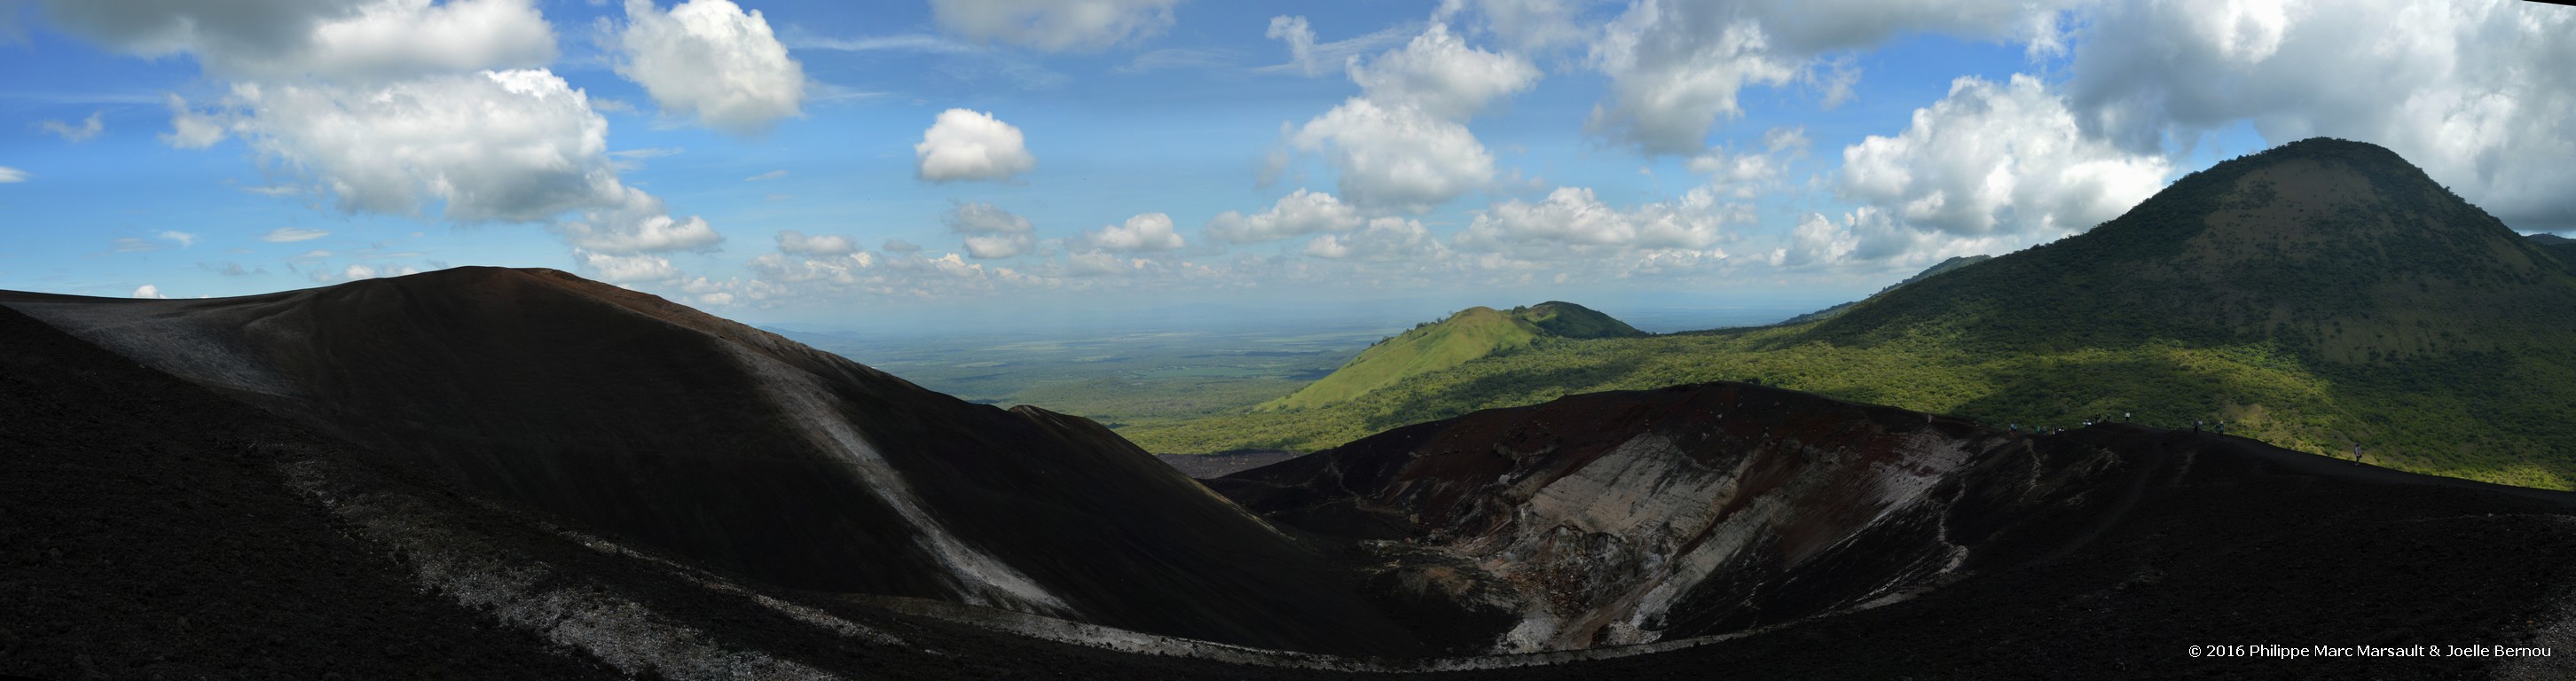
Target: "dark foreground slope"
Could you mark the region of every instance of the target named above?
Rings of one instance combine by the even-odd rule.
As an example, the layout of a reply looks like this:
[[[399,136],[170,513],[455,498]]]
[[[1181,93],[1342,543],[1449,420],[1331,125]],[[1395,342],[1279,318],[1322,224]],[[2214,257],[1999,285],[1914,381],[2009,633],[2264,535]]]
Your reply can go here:
[[[1411,674],[1337,672],[1117,653],[996,633],[824,595],[744,583],[560,527],[549,515],[473,501],[395,453],[378,452],[237,403],[0,308],[0,481],[0,673],[49,678],[608,678],[1032,678],[1387,679]],[[2105,428],[2046,438],[1971,463],[1928,495],[1951,510],[1937,516],[1955,537],[1990,534],[1948,584],[1891,604],[1810,620],[1737,639],[1629,657],[1517,668],[1543,659],[1451,660],[1459,678],[1784,678],[2566,678],[2576,647],[2576,606],[2568,599],[2576,551],[2564,496],[2399,474],[2207,436]],[[2548,660],[2458,659],[2340,660],[2192,659],[2188,645],[2290,644],[2555,645]],[[1806,419],[1795,412],[1727,412],[1787,437],[1842,432],[1847,444],[1921,415],[1843,405]],[[1465,429],[1398,436],[1494,450]],[[1990,511],[2018,504],[2041,510],[2015,526]],[[1475,485],[1419,481],[1476,505]],[[1637,405],[1678,400],[1646,393],[1608,396]],[[1689,423],[1672,410],[1626,424]],[[1974,434],[1946,421],[1925,429]]]
[[[664,558],[561,529],[547,516],[476,502],[388,457],[110,354],[0,305],[0,675],[45,679],[238,678],[362,679],[855,678],[956,679],[1308,678],[1314,675],[1114,652],[990,632],[813,594],[733,582]]]
[[[1742,384],[1707,384],[1652,391],[1592,394],[1399,429],[1314,455],[1210,481],[1214,487],[1280,523],[1342,542],[1389,609],[1415,622],[1447,622],[1453,645],[1478,637],[1503,649],[1565,649],[1787,628],[1705,647],[1589,665],[1587,673],[1684,678],[1723,668],[1764,677],[2070,676],[2064,670],[2194,670],[2253,675],[2345,669],[2425,671],[2485,668],[2495,660],[2371,666],[2188,666],[2187,645],[2546,644],[2576,656],[2576,495],[2413,475],[2272,448],[2244,439],[2112,425],[2031,438],[1962,421]]]
[[[466,268],[294,292],[208,301],[132,301],[10,294],[0,301],[140,362],[296,419],[466,493],[551,514],[579,529],[681,557],[696,565],[786,588],[932,599],[1231,643],[1318,652],[1399,653],[1418,650],[1309,553],[1092,422],[1028,408],[1009,411],[961,402],[831,355],[654,298],[550,271]]]

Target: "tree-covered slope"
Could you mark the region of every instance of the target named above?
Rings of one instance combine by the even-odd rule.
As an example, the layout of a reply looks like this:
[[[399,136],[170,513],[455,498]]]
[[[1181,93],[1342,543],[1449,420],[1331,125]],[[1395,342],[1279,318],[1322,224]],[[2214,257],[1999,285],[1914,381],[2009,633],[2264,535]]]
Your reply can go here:
[[[2125,215],[2092,231],[1896,288],[1823,321],[1750,330],[1552,343],[1394,382],[1351,402],[1298,413],[1237,415],[1125,433],[1153,451],[1207,451],[1248,446],[1317,450],[1390,427],[1596,390],[1647,388],[1706,380],[1753,380],[1841,398],[2028,426],[2067,426],[2102,415],[2176,426],[2205,420],[2289,449],[2348,456],[2358,446],[2374,464],[2528,486],[2576,489],[2576,303],[2576,269],[2457,197],[2384,148],[2319,138],[2295,143],[2189,175]]]

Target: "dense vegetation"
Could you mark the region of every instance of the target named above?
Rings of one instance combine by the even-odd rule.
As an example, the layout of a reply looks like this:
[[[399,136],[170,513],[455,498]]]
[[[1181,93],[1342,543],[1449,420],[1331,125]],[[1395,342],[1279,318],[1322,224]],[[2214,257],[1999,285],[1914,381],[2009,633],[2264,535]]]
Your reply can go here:
[[[1712,380],[1752,380],[1841,398],[2022,425],[2065,427],[2099,415],[2178,427],[2205,420],[2283,447],[2345,456],[2357,445],[2374,462],[2399,468],[2536,487],[2576,486],[2576,268],[2456,197],[2381,147],[2335,140],[2308,140],[2193,173],[2118,219],[2079,236],[1931,276],[1883,293],[1825,320],[1767,328],[1638,338],[1540,340],[1440,371],[1405,377],[1344,403],[1304,409],[1234,414],[1123,431],[1150,450],[1175,452],[1252,448],[1320,449],[1387,428],[1486,408],[1532,404],[1566,394]]]

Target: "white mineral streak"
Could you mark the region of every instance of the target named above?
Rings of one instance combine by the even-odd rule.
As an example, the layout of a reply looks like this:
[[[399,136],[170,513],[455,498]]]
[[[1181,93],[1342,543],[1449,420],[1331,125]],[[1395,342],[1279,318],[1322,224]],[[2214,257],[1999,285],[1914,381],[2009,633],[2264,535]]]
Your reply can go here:
[[[727,350],[757,376],[764,393],[786,414],[792,417],[814,443],[858,470],[858,477],[871,493],[902,516],[917,530],[916,542],[947,569],[967,604],[1033,613],[1071,615],[1071,607],[1025,575],[1000,560],[960,541],[922,506],[903,476],[846,421],[841,403],[815,376],[765,355],[727,344]]]
[[[599,537],[561,528],[550,528],[558,535],[593,550],[659,566],[676,576],[711,590],[743,597],[765,608],[801,622],[831,631],[839,635],[885,646],[904,646],[906,641],[892,635],[830,614],[824,611],[786,601],[750,590],[700,569],[634,550]]]
[[[1785,441],[1772,451],[1741,456],[1730,470],[1703,466],[1664,434],[1639,435],[1581,469],[1538,488],[1512,527],[1503,535],[1454,547],[1483,559],[1482,568],[1524,585],[1549,583],[1545,572],[1570,569],[1537,556],[1585,554],[1588,570],[1637,569],[1630,579],[1604,581],[1600,593],[1534,594],[1524,600],[1523,619],[1495,645],[1495,653],[1517,653],[1654,642],[1661,634],[1649,627],[1694,588],[1724,570],[1750,568],[1756,556],[1747,552],[1777,537],[1778,528],[1833,507],[1870,509],[1866,522],[1836,524],[1806,555],[1790,556],[1787,567],[1836,550],[1918,504],[1968,457],[1959,445],[1929,430],[1905,434],[1894,461],[1862,462],[1855,452],[1812,450]],[[1955,569],[1966,553],[1954,544],[1933,564],[1897,570],[1865,594],[1863,608],[1894,601],[1883,597]],[[1807,459],[1788,480],[1757,497],[1740,500],[1743,474],[1764,457],[1795,456]],[[1685,538],[1705,533],[1705,539],[1682,555],[1673,555]],[[1592,639],[1595,625],[1607,627],[1601,641]],[[1581,612],[1559,612],[1569,598]],[[1730,504],[1737,507],[1722,518],[1717,513]]]
[[[650,674],[676,679],[834,679],[836,675],[759,651],[732,651],[719,646],[706,632],[668,618],[635,601],[592,586],[540,587],[556,571],[547,563],[513,556],[468,532],[448,527],[449,519],[419,499],[396,493],[350,490],[333,479],[333,466],[318,459],[280,463],[289,485],[355,526],[361,539],[390,547],[408,560],[419,583],[471,609],[488,613],[508,626],[533,631],[550,642],[584,652],[630,676]]]

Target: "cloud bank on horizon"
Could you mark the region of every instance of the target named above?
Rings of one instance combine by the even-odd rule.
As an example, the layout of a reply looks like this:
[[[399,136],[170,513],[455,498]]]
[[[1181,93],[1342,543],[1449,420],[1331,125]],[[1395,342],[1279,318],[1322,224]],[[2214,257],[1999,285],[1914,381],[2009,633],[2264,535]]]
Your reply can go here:
[[[0,198],[14,247],[0,258],[0,288],[151,297],[238,294],[477,263],[558,267],[741,316],[831,314],[897,301],[963,302],[1092,295],[1147,302],[1216,295],[1375,295],[1408,290],[1740,293],[1867,289],[1949,256],[2004,253],[2090,229],[2195,168],[2282,142],[2323,134],[2385,145],[2524,232],[2576,228],[2576,42],[2576,9],[2507,0],[2042,0],[1899,1],[1473,0],[1335,7],[1142,0],[944,0],[861,11],[830,1],[297,0],[211,8],[152,0],[0,1],[0,41],[25,54],[1,69]]]

